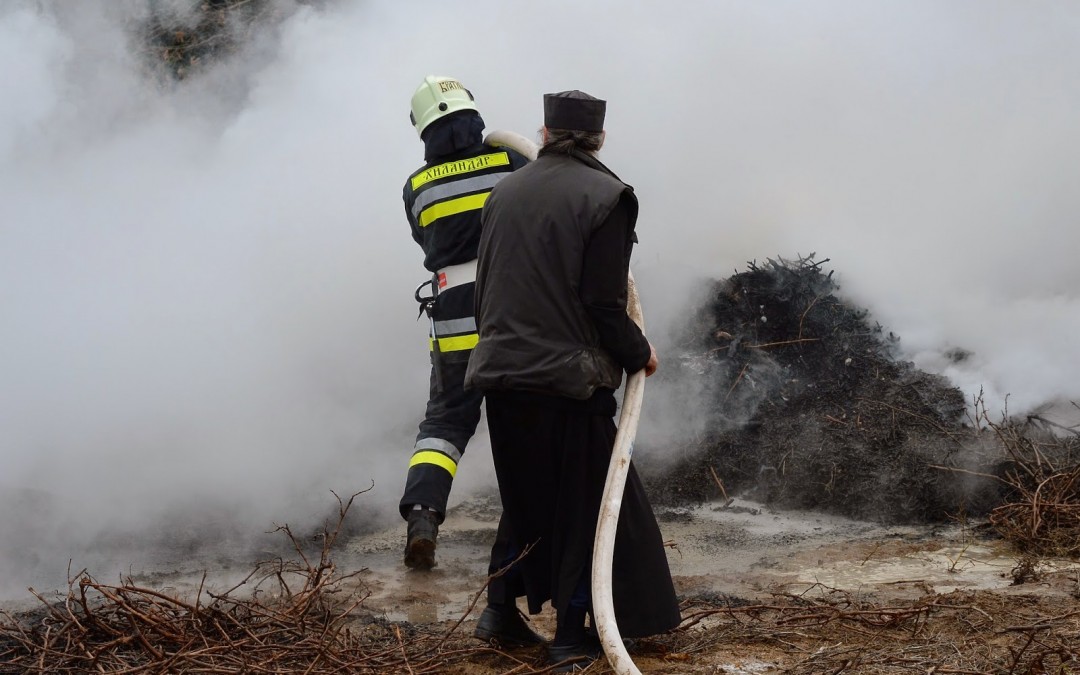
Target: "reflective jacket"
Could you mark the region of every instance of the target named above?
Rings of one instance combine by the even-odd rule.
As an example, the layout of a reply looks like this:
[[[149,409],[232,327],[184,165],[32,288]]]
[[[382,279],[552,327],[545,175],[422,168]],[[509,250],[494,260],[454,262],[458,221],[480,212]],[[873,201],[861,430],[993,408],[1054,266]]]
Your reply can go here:
[[[508,148],[477,144],[460,152],[442,156],[426,164],[411,175],[404,186],[403,199],[413,238],[422,248],[425,255],[424,266],[433,273],[450,266],[476,260],[481,228],[480,219],[481,210],[492,188],[511,172],[526,165],[528,161],[524,156]]]

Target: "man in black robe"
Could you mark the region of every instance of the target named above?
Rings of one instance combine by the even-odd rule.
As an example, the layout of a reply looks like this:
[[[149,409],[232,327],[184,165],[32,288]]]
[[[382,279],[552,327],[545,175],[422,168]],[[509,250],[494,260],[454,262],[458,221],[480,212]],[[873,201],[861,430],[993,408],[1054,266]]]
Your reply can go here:
[[[504,511],[499,534],[508,536],[508,554],[533,546],[517,566],[531,614],[550,599],[559,617],[555,638],[549,652],[552,664],[600,655],[599,640],[584,627],[590,604],[590,569],[595,529],[615,433],[616,391],[621,384],[623,371],[653,373],[659,364],[651,344],[626,314],[628,272],[638,208],[634,192],[595,157],[604,139],[605,102],[577,90],[545,95],[543,141],[538,159],[503,179],[493,190],[483,210],[476,285],[476,305],[479,339],[469,363],[465,387],[484,392],[493,455]],[[679,612],[660,532],[637,473],[630,467],[617,531],[612,580],[616,617],[623,637],[641,637],[669,630],[679,624]]]

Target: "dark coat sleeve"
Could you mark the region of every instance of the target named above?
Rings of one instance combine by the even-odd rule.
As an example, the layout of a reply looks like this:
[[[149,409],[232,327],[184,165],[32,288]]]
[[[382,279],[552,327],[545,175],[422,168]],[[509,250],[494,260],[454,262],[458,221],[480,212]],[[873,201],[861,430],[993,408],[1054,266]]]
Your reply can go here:
[[[593,234],[585,249],[584,262],[580,286],[580,296],[586,310],[598,330],[601,345],[628,373],[636,372],[646,365],[650,356],[650,345],[642,332],[627,314],[627,278],[631,253],[635,238],[632,215],[637,207],[633,200],[623,198],[604,222]]]

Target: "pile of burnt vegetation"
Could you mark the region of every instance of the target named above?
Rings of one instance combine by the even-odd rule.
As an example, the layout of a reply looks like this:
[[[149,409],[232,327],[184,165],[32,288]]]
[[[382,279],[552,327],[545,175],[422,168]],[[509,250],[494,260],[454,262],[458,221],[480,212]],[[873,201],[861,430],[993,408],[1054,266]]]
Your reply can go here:
[[[134,38],[145,57],[145,62],[151,71],[170,79],[183,80],[240,51],[261,31],[275,28],[296,9],[297,4],[321,4],[321,0],[296,0],[292,3],[278,0],[203,0],[189,3],[151,3],[148,13],[134,29]]]
[[[942,377],[926,373],[897,357],[898,338],[868,318],[868,313],[837,295],[839,286],[813,255],[805,258],[769,260],[713,284],[706,303],[685,328],[677,347],[682,361],[665,376],[692,383],[693,397],[706,406],[705,419],[698,436],[679,450],[676,464],[659,473],[646,471],[651,494],[659,505],[687,504],[736,495],[782,508],[812,509],[881,522],[936,522],[969,515],[985,515],[1000,502],[1008,487],[999,478],[1004,472],[999,444],[973,431],[964,395]]]

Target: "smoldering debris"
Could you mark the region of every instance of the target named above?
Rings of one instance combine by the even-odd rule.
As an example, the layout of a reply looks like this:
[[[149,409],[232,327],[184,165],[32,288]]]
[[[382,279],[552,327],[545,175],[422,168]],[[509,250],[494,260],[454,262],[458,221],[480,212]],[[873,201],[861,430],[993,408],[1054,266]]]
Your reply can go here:
[[[152,4],[146,17],[133,27],[133,41],[145,64],[151,71],[174,80],[183,80],[240,51],[261,32],[275,29],[295,8],[291,5],[273,0],[209,0],[180,11],[178,5]]]
[[[1007,488],[1000,480],[1002,455],[999,446],[971,432],[964,395],[944,378],[924,372],[897,357],[898,338],[870,319],[867,312],[842,298],[832,272],[812,255],[791,260],[780,258],[749,264],[748,270],[714,283],[707,303],[687,325],[677,346],[682,359],[665,377],[697,379],[707,408],[707,421],[699,437],[685,444],[675,465],[649,481],[656,502],[669,504],[740,495],[781,508],[813,509],[882,522],[933,522],[966,515],[984,515],[1000,502]]]

